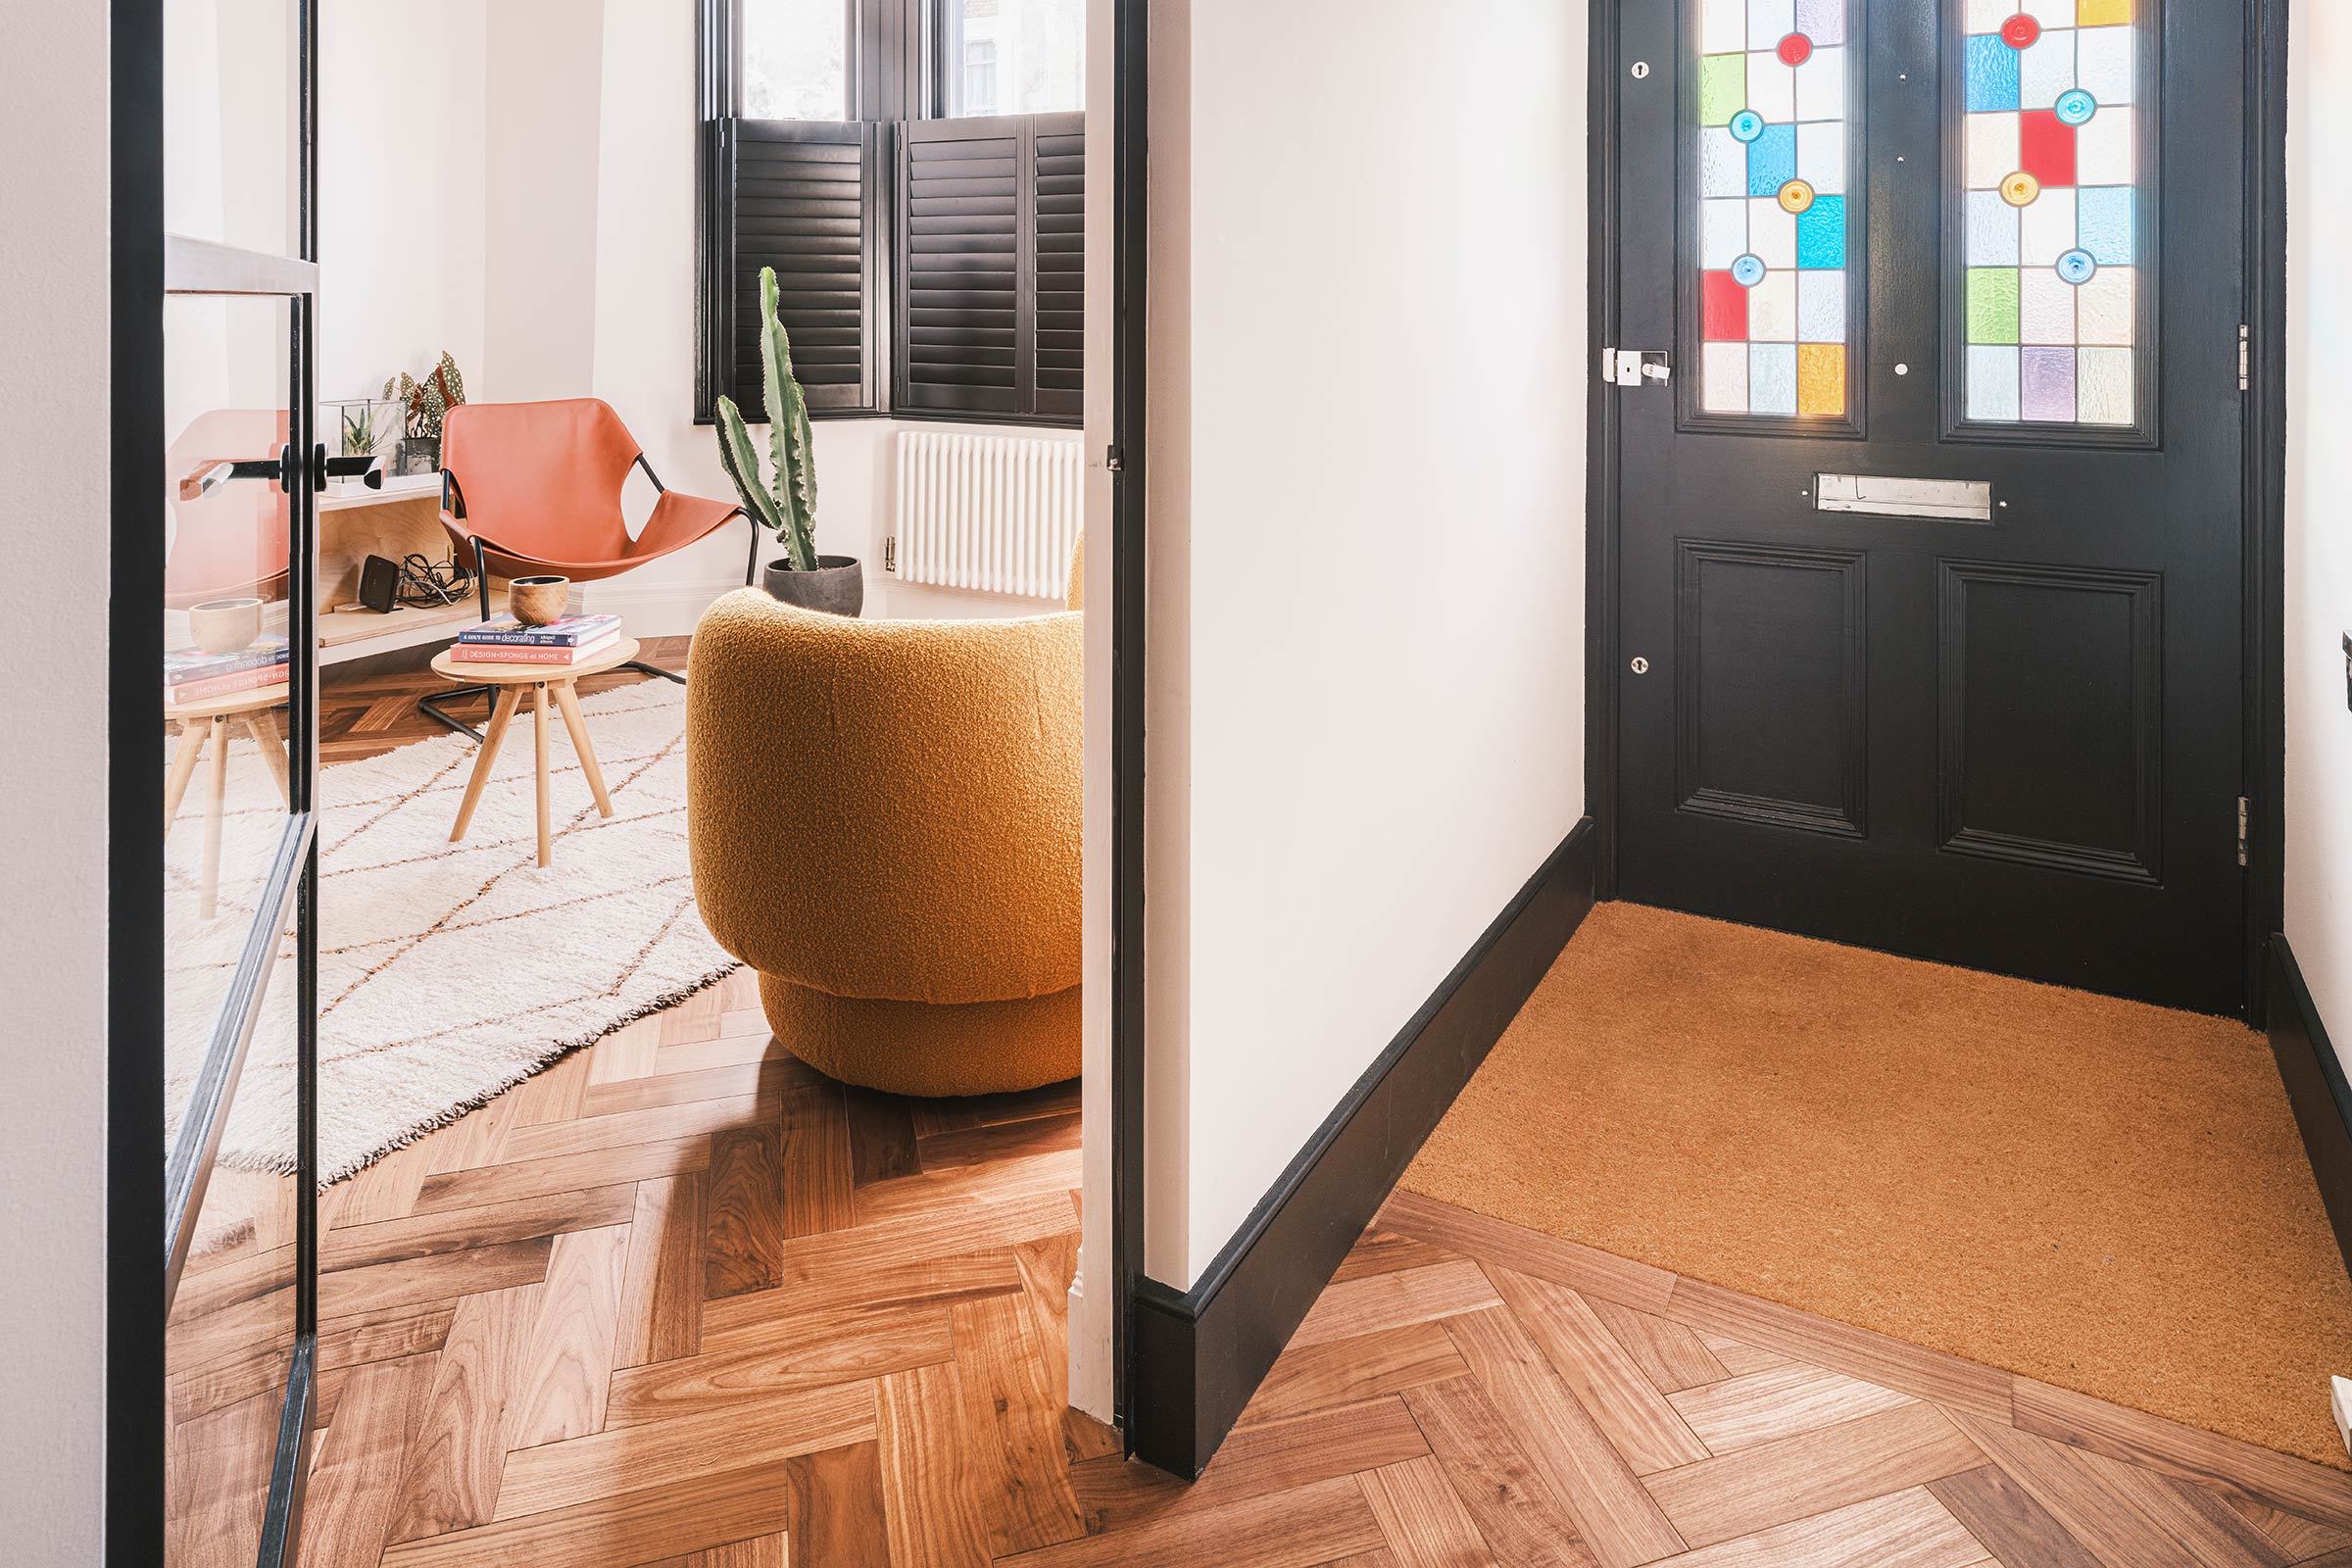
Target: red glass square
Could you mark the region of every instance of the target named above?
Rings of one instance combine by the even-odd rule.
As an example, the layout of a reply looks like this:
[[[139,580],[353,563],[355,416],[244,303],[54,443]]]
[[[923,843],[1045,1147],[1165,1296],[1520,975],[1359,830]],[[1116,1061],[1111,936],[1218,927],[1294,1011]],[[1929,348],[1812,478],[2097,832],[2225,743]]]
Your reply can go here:
[[[1748,335],[1748,312],[1747,291],[1740,285],[1728,270],[1702,271],[1702,336],[1705,341],[1745,341]]]
[[[2071,187],[2077,184],[2077,128],[2061,122],[2053,110],[2028,111],[2021,116],[2021,168],[2034,177],[2044,189]]]

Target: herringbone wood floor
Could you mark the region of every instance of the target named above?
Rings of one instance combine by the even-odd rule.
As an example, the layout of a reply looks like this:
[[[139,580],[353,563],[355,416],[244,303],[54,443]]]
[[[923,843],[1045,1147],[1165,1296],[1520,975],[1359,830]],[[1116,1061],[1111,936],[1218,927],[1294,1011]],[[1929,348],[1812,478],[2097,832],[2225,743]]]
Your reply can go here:
[[[632,1027],[332,1191],[324,1254],[321,1416],[304,1544],[311,1568],[534,1565],[1077,1564],[1639,1565],[1690,1568],[2128,1568],[2352,1563],[2352,1479],[1412,1198],[1397,1196],[1353,1251],[1204,1478],[1190,1488],[1117,1456],[1114,1435],[1062,1407],[1063,1305],[1075,1254],[1078,1126],[1074,1086],[986,1102],[916,1102],[846,1090],[797,1063],[771,1041],[743,977]]]
[[[1324,1295],[1205,1477],[1189,1487],[1118,1457],[1114,1435],[1063,1408],[1063,1305],[1075,1255],[1079,1158],[1075,1086],[995,1101],[922,1103],[847,1090],[799,1064],[770,1040],[745,975],[637,1024],[330,1192],[323,1249],[320,1418],[303,1545],[311,1568],[461,1564],[780,1568],[784,1565],[1206,1564],[1260,1568],[1675,1564],[1677,1568],[2352,1568],[2352,1478],[1408,1196],[1392,1200]],[[174,1322],[174,1562],[250,1564],[244,1517],[275,1365],[238,1359],[256,1306],[268,1306],[289,1238],[265,1201],[253,1237],[193,1266]]]

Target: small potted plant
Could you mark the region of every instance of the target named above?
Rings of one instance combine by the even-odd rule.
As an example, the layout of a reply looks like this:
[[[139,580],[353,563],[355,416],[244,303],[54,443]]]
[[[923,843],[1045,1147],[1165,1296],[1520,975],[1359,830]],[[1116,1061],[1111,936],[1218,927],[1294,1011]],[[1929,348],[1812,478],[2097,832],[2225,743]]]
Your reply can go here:
[[[816,487],[811,447],[812,435],[805,392],[794,376],[788,335],[778,317],[778,285],[773,268],[760,269],[761,357],[773,473],[763,481],[760,458],[736,404],[723,394],[716,401],[716,426],[722,464],[755,524],[775,533],[784,553],[764,566],[761,585],[777,600],[812,610],[856,617],[862,608],[862,576],[857,558],[816,554],[814,532]]]
[[[439,468],[440,440],[446,411],[466,402],[463,380],[453,356],[444,350],[433,369],[420,381],[404,371],[386,380],[382,397],[397,400],[404,411],[405,431],[394,466],[399,475],[430,474]]]

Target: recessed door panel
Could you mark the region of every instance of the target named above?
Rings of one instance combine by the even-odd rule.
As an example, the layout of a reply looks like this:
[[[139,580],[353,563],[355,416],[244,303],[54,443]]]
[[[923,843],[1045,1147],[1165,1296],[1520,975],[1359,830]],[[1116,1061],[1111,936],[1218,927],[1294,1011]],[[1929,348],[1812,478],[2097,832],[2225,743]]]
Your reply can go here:
[[[1864,565],[1858,555],[1684,541],[1678,564],[1678,774],[1682,808],[1819,832],[1858,834],[1863,830],[1865,755]]]
[[[1939,815],[1945,851],[2151,883],[2161,879],[2161,582],[2154,576],[2041,566],[1945,563],[1942,567],[1940,658],[1943,681],[1939,736]]]

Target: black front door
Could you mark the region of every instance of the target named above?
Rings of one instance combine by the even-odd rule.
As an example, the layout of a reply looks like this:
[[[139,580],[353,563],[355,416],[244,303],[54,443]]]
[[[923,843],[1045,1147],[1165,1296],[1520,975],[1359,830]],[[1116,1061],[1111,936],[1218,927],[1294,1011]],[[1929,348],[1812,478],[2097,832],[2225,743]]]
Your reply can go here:
[[[1628,898],[1911,955],[2221,1012],[2240,1007],[2242,8],[2181,0],[1624,0],[1620,9],[1620,316],[1623,347],[1671,354],[1671,377],[1602,391],[1620,402],[1619,881]]]

